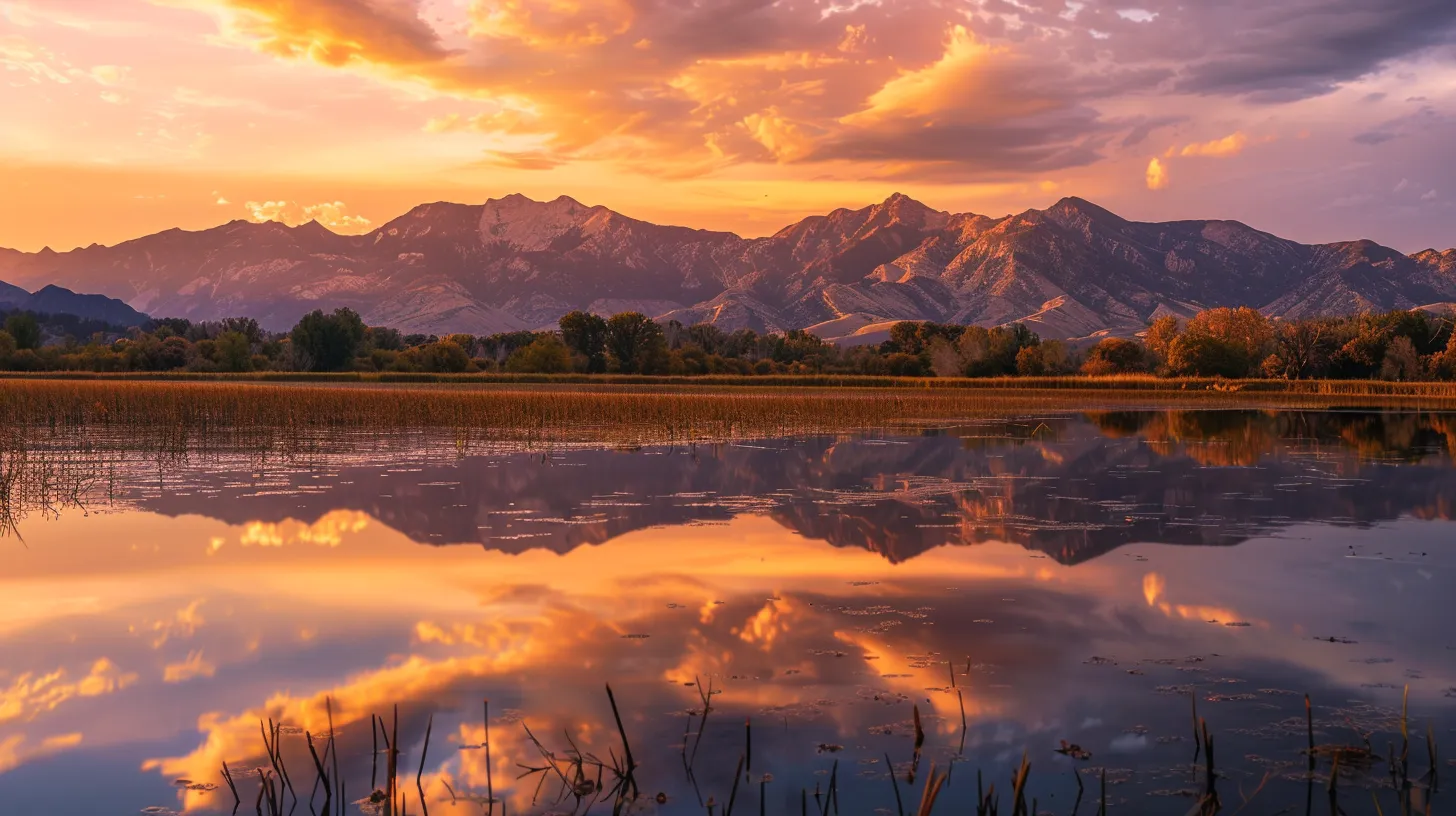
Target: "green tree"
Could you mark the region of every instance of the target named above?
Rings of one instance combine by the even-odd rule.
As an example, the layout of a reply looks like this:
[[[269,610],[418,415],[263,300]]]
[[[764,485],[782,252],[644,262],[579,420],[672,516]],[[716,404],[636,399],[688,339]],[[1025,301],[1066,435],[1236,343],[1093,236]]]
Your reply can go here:
[[[220,371],[228,372],[245,372],[252,369],[252,351],[249,337],[241,331],[231,330],[220,333],[214,342],[213,355]]]
[[[606,371],[606,347],[608,324],[606,320],[597,315],[578,310],[569,313],[561,318],[558,323],[561,333],[561,337],[568,349],[586,359],[586,370],[590,373],[600,373]]]
[[[170,371],[180,369],[187,365],[190,349],[190,345],[185,338],[178,336],[169,336],[150,349],[149,366],[152,371]]]
[[[365,339],[366,343],[372,350],[392,351],[397,352],[406,349],[402,334],[396,329],[384,327],[370,327],[366,329]]]
[[[18,346],[13,336],[7,331],[0,330],[0,362],[6,361],[18,350]]]
[[[470,358],[466,350],[454,341],[447,340],[420,347],[416,353],[419,366],[424,371],[435,373],[462,373],[470,366]]]
[[[483,356],[499,364],[504,362],[515,351],[528,345],[535,341],[539,337],[536,333],[528,331],[517,331],[506,333],[498,333],[479,339],[478,345]]]
[[[910,354],[919,354],[925,349],[920,334],[920,323],[912,321],[902,321],[892,325],[889,331],[889,339],[886,343],[892,351]]]
[[[28,312],[19,312],[9,316],[5,322],[5,331],[11,335],[20,350],[34,350],[40,348],[42,340],[41,329],[34,315]]]
[[[668,351],[664,333],[659,325],[641,313],[630,312],[615,315],[607,321],[606,349],[616,370],[625,373],[656,374],[666,370],[668,362]]]
[[[315,371],[332,371],[344,369],[355,355],[363,340],[365,333],[365,326],[357,313],[347,308],[338,308],[331,314],[326,314],[321,310],[316,310],[304,316],[292,331],[290,336],[296,358],[305,368]]]
[[[688,341],[701,349],[709,355],[722,354],[726,349],[728,342],[728,335],[715,325],[706,323],[693,324],[688,329]]]
[[[513,373],[566,373],[572,370],[571,349],[555,334],[546,333],[539,336],[532,343],[517,350],[506,360],[505,369]]]
[[[262,342],[263,338],[263,331],[256,319],[243,317],[230,317],[220,320],[220,326],[223,332],[236,332],[242,334],[250,345]]]
[[[475,337],[468,334],[459,333],[447,336],[443,341],[452,343],[459,347],[466,353],[467,357],[472,357],[476,350],[477,342]]]

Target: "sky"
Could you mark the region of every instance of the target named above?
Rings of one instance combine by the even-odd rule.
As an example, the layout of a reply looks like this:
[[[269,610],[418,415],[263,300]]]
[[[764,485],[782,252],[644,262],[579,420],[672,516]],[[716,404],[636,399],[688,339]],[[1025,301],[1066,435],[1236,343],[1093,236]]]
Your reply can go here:
[[[1369,237],[1407,252],[1456,246],[1456,1],[1447,0],[490,0],[0,0],[0,247],[34,250],[112,243],[173,227],[200,229],[237,219],[319,222],[339,232],[364,233],[424,202],[476,202],[517,192],[542,200],[564,195],[650,221],[764,235],[812,213],[871,204],[899,191],[940,209],[1000,216],[1079,195],[1133,219],[1230,218],[1306,243]]]

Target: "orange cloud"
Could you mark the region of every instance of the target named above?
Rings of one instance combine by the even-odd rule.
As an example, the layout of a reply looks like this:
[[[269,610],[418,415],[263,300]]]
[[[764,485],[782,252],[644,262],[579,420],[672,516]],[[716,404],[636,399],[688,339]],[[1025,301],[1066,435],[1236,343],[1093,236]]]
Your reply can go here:
[[[897,174],[926,163],[949,162],[994,166],[1001,160],[1056,169],[1088,163],[1097,153],[1080,139],[1100,127],[1095,112],[1071,103],[1069,95],[1036,87],[1050,63],[981,40],[942,9],[918,8],[910,12],[913,34],[875,35],[869,22],[839,23],[810,8],[737,9],[640,6],[627,0],[473,0],[460,30],[470,41],[447,49],[412,0],[185,0],[216,12],[227,33],[265,53],[382,76],[491,110],[437,115],[424,126],[429,133],[479,133],[490,138],[481,165],[546,171],[566,162],[604,162],[631,172],[676,179],[704,175],[735,164],[817,162],[860,179],[863,174],[832,164],[847,159],[875,159],[879,173]],[[942,32],[939,56],[926,65],[920,55],[932,52],[934,32]]]
[[[939,60],[922,69],[905,72],[887,82],[870,97],[865,109],[840,119],[844,124],[868,125],[895,118],[928,117],[947,112],[984,118],[1003,118],[1029,115],[1046,109],[1050,106],[1046,100],[1023,96],[1000,82],[995,62],[998,58],[1009,59],[1012,55],[1009,49],[987,45],[962,26],[956,25],[949,32],[943,54]]]
[[[1160,190],[1164,189],[1168,186],[1169,180],[1167,171],[1162,161],[1155,157],[1149,163],[1146,172],[1146,185],[1149,190]]]
[[[837,47],[840,52],[850,53],[861,51],[869,41],[865,25],[846,24],[844,35]]]
[[[370,524],[370,516],[357,510],[331,510],[311,525],[291,519],[281,523],[263,522],[250,522],[243,527],[242,535],[237,536],[237,544],[245,546],[283,546],[301,544],[310,544],[320,546],[338,546],[344,543],[344,536],[364,532]],[[317,216],[316,207],[306,207],[303,212],[309,216]],[[224,543],[211,546],[214,552],[226,543],[226,539],[217,539]],[[325,226],[336,226],[325,220],[316,219]],[[259,220],[278,220],[274,219],[254,219]]]
[[[190,5],[215,12],[227,33],[252,44],[260,51],[282,57],[303,58],[334,67],[357,64],[415,65],[440,61],[448,55],[435,31],[419,17],[411,0],[385,3],[355,0],[190,0]]]
[[[148,628],[154,635],[151,645],[153,649],[158,649],[173,637],[191,638],[206,621],[198,611],[205,600],[197,599],[180,609],[170,618],[154,621]],[[133,626],[132,633],[138,633],[137,627]]]
[[[532,46],[558,46],[599,45],[631,29],[635,15],[631,4],[625,0],[473,0],[470,7],[473,35],[494,38],[513,39]]]
[[[1235,156],[1241,153],[1248,143],[1248,137],[1240,131],[1221,138],[1202,143],[1189,144],[1182,148],[1178,155],[1186,157],[1204,157],[1223,158]]]
[[[294,226],[313,221],[337,232],[356,234],[366,232],[373,223],[366,217],[346,213],[347,207],[342,201],[326,202],[310,205],[299,205],[294,201],[247,201],[244,206],[251,220],[259,223],[274,221]]]
[[[182,662],[169,664],[164,668],[163,679],[165,683],[180,683],[198,677],[213,677],[216,671],[216,666],[204,659],[201,651],[197,650],[189,653],[186,659]]]
[[[1154,572],[1145,575],[1142,583],[1143,593],[1148,606],[1162,612],[1166,617],[1203,622],[1236,623],[1249,623],[1233,609],[1209,606],[1173,604],[1164,599],[1167,587],[1166,580],[1159,574]],[[1261,621],[1256,624],[1261,628],[1267,628],[1267,623]]]
[[[764,147],[779,161],[792,161],[809,155],[814,147],[814,141],[802,127],[784,117],[777,107],[771,107],[761,113],[752,114],[744,119],[743,124],[753,139]]]
[[[25,673],[18,676],[8,688],[0,688],[0,723],[14,720],[28,721],[43,713],[51,711],[73,698],[102,696],[127,687],[137,680],[137,674],[123,672],[107,658],[101,658],[93,663],[88,674],[74,682],[66,682],[67,672],[62,668],[43,675]]]
[[[33,760],[75,747],[81,744],[83,736],[80,732],[57,735],[45,738],[35,750],[23,750],[21,746],[27,740],[23,734],[15,734],[0,740],[0,775]]]

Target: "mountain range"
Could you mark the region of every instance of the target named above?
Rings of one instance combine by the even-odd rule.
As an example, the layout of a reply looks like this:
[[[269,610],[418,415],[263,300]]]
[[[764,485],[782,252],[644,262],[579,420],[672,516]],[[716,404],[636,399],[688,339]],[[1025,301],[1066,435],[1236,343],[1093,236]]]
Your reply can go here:
[[[0,310],[23,310],[46,314],[62,314],[75,316],[90,320],[96,320],[120,327],[138,326],[148,322],[150,318],[118,299],[96,294],[80,294],[50,283],[33,293],[14,285],[0,281]]]
[[[874,206],[810,217],[764,238],[653,224],[563,196],[545,203],[514,194],[479,205],[425,204],[367,234],[345,237],[312,222],[299,226],[239,221],[196,232],[174,229],[111,246],[31,253],[0,249],[0,279],[31,286],[58,285],[118,298],[139,312],[198,320],[253,316],[268,329],[288,329],[308,310],[350,306],[371,323],[411,332],[484,334],[549,326],[568,310],[639,311],[658,318],[762,331],[807,328],[824,337],[850,342],[878,339],[894,321],[923,320],[989,325],[1024,321],[1045,338],[1071,338],[1134,333],[1158,316],[1221,306],[1253,306],[1277,318],[1440,306],[1456,301],[1456,249],[1408,254],[1365,240],[1307,246],[1231,221],[1132,222],[1080,198],[1065,198],[1048,208],[999,217],[942,212],[898,193]]]

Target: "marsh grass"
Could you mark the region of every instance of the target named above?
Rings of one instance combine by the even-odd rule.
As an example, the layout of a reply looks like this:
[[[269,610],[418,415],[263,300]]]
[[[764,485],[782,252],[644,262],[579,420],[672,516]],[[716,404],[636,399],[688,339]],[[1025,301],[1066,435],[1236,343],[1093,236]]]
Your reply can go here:
[[[0,381],[0,428],[73,434],[104,433],[109,429],[142,430],[161,437],[180,434],[205,444],[209,436],[248,433],[261,429],[454,430],[467,442],[510,439],[641,443],[728,439],[814,432],[839,432],[1035,412],[1129,408],[1337,408],[1370,407],[1456,409],[1456,385],[1355,382],[1291,382],[1209,383],[1141,378],[1037,380],[910,381],[891,387],[813,387],[626,384],[473,386],[461,385],[410,386],[375,384],[274,384],[219,382],[24,379]]]
[[[608,758],[583,750],[567,730],[567,750],[550,750],[523,721],[521,726],[538,755],[516,765],[522,770],[517,782],[535,782],[528,812],[587,814],[598,804],[610,807],[613,815],[643,812],[651,798],[638,786],[638,772],[649,770],[635,759],[617,699],[609,684],[606,689],[616,729],[604,728]],[[365,800],[382,816],[404,816],[413,804],[422,816],[428,816],[430,798],[424,785],[435,715],[431,713],[425,726],[416,773],[415,802],[411,804],[400,779],[402,749],[397,705],[391,726],[386,729],[384,716],[370,715],[371,729],[383,732],[389,768],[380,788],[371,777],[371,792]],[[1197,721],[1199,756],[1188,769],[1202,789],[1188,790],[1193,808],[1176,807],[1161,812],[1194,816],[1271,812],[1263,795],[1274,773],[1266,772],[1256,788],[1246,795],[1240,785],[1238,806],[1225,805],[1218,786],[1224,775],[1214,763],[1214,735],[1206,720]],[[282,755],[283,722],[258,722],[268,763],[259,767],[254,812],[277,816],[295,812],[300,801]],[[329,703],[329,730],[321,760],[312,735],[304,731],[316,776],[312,790],[325,789],[322,814],[343,813],[348,804]],[[894,761],[887,751],[884,758],[895,808],[872,811],[903,816],[953,812],[970,813],[970,809],[936,808],[942,793],[950,784],[950,773],[932,764],[921,788],[918,806],[907,812]],[[1411,779],[1405,767],[1387,789],[1368,789],[1377,813],[1384,813],[1380,800],[1395,797],[1399,813],[1431,813],[1436,786],[1434,764],[1428,778]],[[1341,775],[1358,784],[1360,776],[1346,770],[1340,754],[1333,755],[1328,778],[1316,773],[1314,764],[1303,778],[1309,804],[1317,785],[1325,788],[1332,814],[1343,814]],[[1032,761],[1028,750],[1014,771],[1009,786],[1009,816],[1037,816],[1042,813],[1032,792]],[[489,788],[485,797],[456,791],[443,774],[432,774],[450,794],[450,805],[479,804],[481,816],[494,816],[498,803],[503,816],[507,805]],[[741,782],[753,780],[745,772],[751,750],[751,731],[746,729],[721,816],[733,816]],[[838,759],[834,761],[825,789],[816,782],[813,798],[818,816],[840,813]],[[977,769],[974,805],[976,816],[1000,816],[1002,802],[995,784],[985,787],[983,773]],[[718,798],[703,795],[690,764],[682,768],[697,795],[697,808],[685,801],[674,812],[704,811],[717,816]],[[1109,802],[1106,767],[1086,770],[1099,774],[1095,813],[1106,816]],[[243,800],[227,762],[220,771],[234,802],[233,814],[240,812]],[[1073,771],[1078,791],[1071,813],[1080,812],[1085,792],[1080,773]],[[1404,742],[1409,736],[1409,710],[1403,704],[1398,730]],[[865,800],[856,798],[845,807],[848,814],[870,813]],[[767,813],[766,773],[758,786],[759,813]],[[807,816],[810,793],[805,787],[800,794],[801,812]],[[963,748],[956,751],[950,764],[967,761]],[[905,781],[913,795],[916,784],[912,775]],[[319,814],[310,795],[309,813]],[[1372,786],[1355,784],[1359,794]],[[1312,712],[1307,717],[1313,742]],[[924,733],[917,733],[916,754]],[[659,805],[667,801],[663,794],[657,795]],[[376,741],[373,753],[375,763],[379,753]],[[1306,712],[1313,709],[1306,695]],[[285,793],[294,800],[290,808]]]
[[[1209,391],[1217,393],[1253,392],[1337,396],[1444,398],[1456,399],[1456,382],[1425,381],[1236,379],[1187,377],[1161,377],[1149,374],[1128,374],[1097,376],[1076,375],[1037,377],[903,377],[835,374],[659,376],[655,375],[478,373],[468,374],[405,372],[295,372],[281,371],[238,373],[160,372],[99,373],[100,372],[0,372],[0,383],[51,382],[126,382],[399,386],[403,385],[490,388],[546,386],[584,386],[593,391],[626,387],[676,388],[681,389],[743,388],[766,389],[805,388],[923,390],[1035,391],[1058,390],[1095,391]]]

